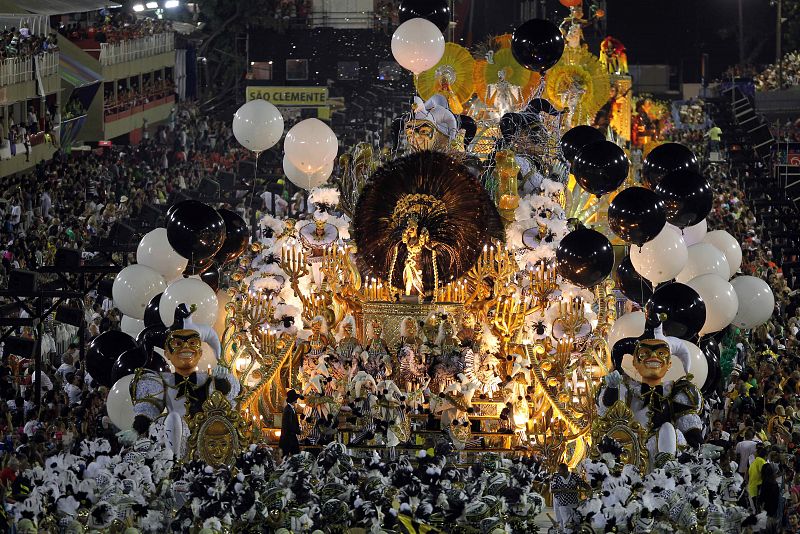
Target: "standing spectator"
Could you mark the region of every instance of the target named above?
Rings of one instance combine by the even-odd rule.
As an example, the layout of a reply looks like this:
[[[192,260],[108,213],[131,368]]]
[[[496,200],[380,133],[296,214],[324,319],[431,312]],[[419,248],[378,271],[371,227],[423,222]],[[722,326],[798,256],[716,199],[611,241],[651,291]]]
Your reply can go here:
[[[558,468],[558,472],[553,475],[550,484],[551,493],[553,494],[553,506],[560,532],[564,533],[568,533],[572,532],[572,524],[574,520],[575,511],[579,502],[579,489],[583,484],[581,480],[573,473],[571,473],[566,463],[561,463]]]
[[[776,479],[776,469],[774,465],[770,463],[765,463],[761,470],[761,482],[758,499],[763,509],[767,514],[768,520],[768,532],[781,532],[781,512],[783,508],[782,503],[783,497],[781,494],[779,485]]]
[[[748,494],[750,498],[752,510],[757,513],[763,503],[759,502],[759,493],[762,482],[762,469],[766,463],[765,457],[766,455],[766,449],[764,445],[759,443],[756,449],[756,457],[750,464],[748,471]]]

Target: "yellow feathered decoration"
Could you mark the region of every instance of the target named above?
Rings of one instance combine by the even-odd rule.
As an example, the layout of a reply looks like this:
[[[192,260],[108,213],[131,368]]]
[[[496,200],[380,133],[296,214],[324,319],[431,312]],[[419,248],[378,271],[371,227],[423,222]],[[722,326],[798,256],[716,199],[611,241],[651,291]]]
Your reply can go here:
[[[482,62],[484,68],[480,82],[482,86],[476,88],[478,95],[482,100],[486,98],[488,84],[489,85],[498,83],[500,70],[504,72],[505,79],[509,84],[523,88],[527,86],[530,80],[532,73],[521,65],[514,59],[510,48],[503,48],[493,54],[493,60],[491,64],[488,61]]]
[[[570,97],[578,96],[572,119],[572,125],[592,123],[598,110],[608,101],[610,94],[610,81],[609,76],[599,59],[584,49],[579,49],[567,47],[558,63],[547,72],[545,94],[547,99],[559,110],[570,107]]]
[[[475,61],[467,49],[455,43],[446,43],[444,53],[440,61],[432,68],[423,72],[415,79],[416,90],[425,101],[437,93],[447,97],[451,112],[460,115],[463,111],[463,104],[471,98],[474,92],[473,69]]]

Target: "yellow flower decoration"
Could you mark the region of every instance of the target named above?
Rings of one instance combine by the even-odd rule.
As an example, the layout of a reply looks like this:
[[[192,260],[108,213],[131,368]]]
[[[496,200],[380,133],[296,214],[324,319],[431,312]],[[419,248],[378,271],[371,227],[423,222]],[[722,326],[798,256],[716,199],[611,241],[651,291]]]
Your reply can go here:
[[[577,90],[581,95],[575,107],[572,121],[573,125],[590,123],[594,118],[597,112],[608,100],[610,96],[610,80],[608,74],[597,57],[583,49],[574,49],[568,47],[557,64],[549,70],[546,76],[546,86],[545,90],[546,98],[558,109],[563,109],[570,105],[569,96]]]

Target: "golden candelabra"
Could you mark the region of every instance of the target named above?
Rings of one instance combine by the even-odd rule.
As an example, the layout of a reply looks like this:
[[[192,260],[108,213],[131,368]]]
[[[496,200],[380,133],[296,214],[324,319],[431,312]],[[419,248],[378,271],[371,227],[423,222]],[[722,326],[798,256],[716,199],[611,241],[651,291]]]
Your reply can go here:
[[[274,313],[275,309],[274,296],[268,291],[253,291],[240,278],[239,285],[229,288],[228,294],[232,300],[226,305],[225,329],[221,338],[222,351],[220,357],[224,364],[229,367],[240,382],[242,387],[239,399],[239,411],[245,414],[245,420],[249,422],[253,416],[254,426],[262,427],[264,418],[280,412],[282,401],[294,381],[292,356],[295,343],[294,337],[278,330]]]
[[[531,448],[545,459],[548,468],[555,470],[561,461],[573,467],[584,458],[591,445],[591,427],[596,415],[595,397],[601,377],[608,372],[610,355],[604,337],[613,319],[614,298],[610,291],[613,282],[607,281],[595,288],[598,320],[590,343],[580,351],[575,335],[567,333],[553,343],[549,341],[534,344],[516,345],[511,350],[522,354],[530,360],[531,366],[530,380],[532,391],[530,395],[531,416],[527,431]],[[557,322],[561,322],[564,332],[573,331],[580,325],[586,324],[585,303],[578,297],[557,303],[559,314]]]
[[[538,302],[544,303],[549,301],[550,297],[559,287],[556,270],[554,262],[548,264],[543,260],[537,263],[539,264],[534,268],[526,272],[529,280],[528,286],[524,291],[530,294]],[[547,306],[542,306],[541,309],[542,315]]]

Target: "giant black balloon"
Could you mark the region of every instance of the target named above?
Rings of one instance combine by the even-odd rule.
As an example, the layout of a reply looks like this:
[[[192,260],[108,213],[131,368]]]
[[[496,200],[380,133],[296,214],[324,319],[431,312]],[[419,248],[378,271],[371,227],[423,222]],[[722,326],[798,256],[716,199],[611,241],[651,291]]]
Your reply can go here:
[[[653,296],[653,287],[651,283],[636,272],[633,266],[629,255],[626,255],[617,267],[615,278],[617,288],[629,299],[643,306]]]
[[[563,156],[568,162],[572,162],[582,148],[592,143],[605,140],[603,134],[597,129],[587,125],[580,125],[572,128],[563,135],[560,142]]]
[[[665,175],[670,172],[681,169],[688,170],[699,171],[699,166],[696,158],[693,152],[688,148],[683,145],[676,143],[665,143],[654,148],[646,157],[643,162],[641,173],[643,183],[649,188],[654,189]]]
[[[114,382],[127,375],[132,374],[138,369],[144,367],[147,361],[147,352],[145,348],[140,345],[126,351],[119,356],[115,362],[112,369],[112,378]]]
[[[209,205],[195,200],[189,200],[179,203],[166,220],[166,225],[168,241],[175,251],[182,256],[189,259],[191,263],[211,257],[219,251],[223,244],[225,237],[225,223],[221,215]]]
[[[163,293],[160,293],[152,298],[145,309],[144,316],[144,323],[145,327],[158,326],[163,327],[165,326],[162,321],[160,315],[160,303]]]
[[[577,181],[583,189],[598,196],[614,191],[624,182],[628,175],[629,163],[628,159],[624,152],[619,146],[612,142],[603,140],[586,145],[578,153],[575,158],[571,169]]]
[[[622,373],[623,371],[622,364],[623,358],[625,354],[633,354],[638,342],[638,338],[630,337],[626,337],[618,340],[611,349],[611,357],[614,369]]]
[[[513,33],[511,43],[512,54],[518,63],[530,70],[542,73],[557,63],[563,54],[565,44],[563,36],[558,27],[550,21],[542,19],[531,19],[519,26]]]
[[[672,336],[687,340],[698,334],[706,319],[706,307],[702,299],[696,291],[687,285],[678,282],[664,285],[656,289],[652,297],[645,306],[646,326],[652,329],[663,323],[663,335]]]
[[[649,189],[641,187],[629,187],[616,195],[609,205],[608,212],[609,226],[614,233],[627,242],[640,246],[656,237],[666,225],[666,215],[664,203],[658,195]]]
[[[422,18],[428,20],[436,25],[443,33],[446,32],[450,22],[451,12],[447,0],[402,0],[398,9],[400,24],[414,18]]]
[[[239,257],[246,250],[249,240],[249,229],[247,224],[239,214],[225,208],[217,210],[224,222],[225,226],[225,238],[222,246],[215,256],[218,262],[223,265]]]
[[[609,275],[613,269],[614,253],[610,242],[604,235],[594,230],[583,228],[579,228],[566,235],[559,244],[556,251],[557,267],[558,274],[570,282],[582,287],[588,288],[596,285]]]
[[[86,368],[93,380],[107,387],[111,387],[114,383],[112,375],[113,366],[120,355],[136,346],[135,340],[129,335],[120,331],[109,330],[95,337],[88,345],[86,355]]]
[[[655,191],[663,200],[666,211],[667,220],[679,228],[683,228],[700,223],[710,213],[713,202],[713,191],[707,180],[697,173],[691,170],[680,169],[669,173],[663,177],[659,184],[655,187]]]
[[[212,288],[216,292],[219,288],[220,279],[221,275],[221,270],[220,266],[217,262],[213,262],[211,266],[202,273],[200,275],[200,279]]]
[[[164,348],[168,327],[160,325],[153,325],[142,330],[137,336],[136,343],[145,346],[146,350],[151,350],[153,347]]]

